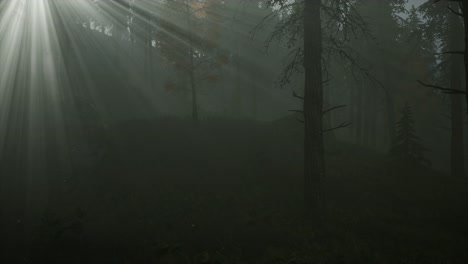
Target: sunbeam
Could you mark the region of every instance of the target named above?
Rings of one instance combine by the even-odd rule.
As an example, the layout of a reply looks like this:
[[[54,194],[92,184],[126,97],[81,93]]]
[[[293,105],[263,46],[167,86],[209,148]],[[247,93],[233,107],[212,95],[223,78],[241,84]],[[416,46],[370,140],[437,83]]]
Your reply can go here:
[[[2,178],[2,194],[15,189],[14,197],[24,201],[22,209],[13,218],[29,218],[22,212],[34,213],[46,203],[50,208],[60,201],[62,185],[77,174],[77,167],[82,168],[83,162],[96,162],[99,157],[95,153],[105,142],[101,135],[105,133],[106,124],[112,120],[125,118],[136,111],[142,116],[151,116],[155,113],[173,115],[185,109],[173,106],[179,96],[167,94],[188,90],[195,96],[195,86],[184,88],[184,82],[188,81],[190,76],[214,82],[232,52],[219,45],[221,31],[230,30],[230,25],[221,22],[225,3],[217,1],[145,1],[35,0],[0,1],[0,59],[3,65],[0,69],[0,157],[4,170],[13,173],[15,177]],[[171,65],[177,74],[163,83],[152,75],[161,70],[165,63]],[[192,101],[192,109],[196,110],[205,98]],[[157,82],[166,88],[162,91],[153,89]],[[120,87],[113,95],[108,95],[111,87]],[[214,65],[219,69],[208,69]],[[16,184],[17,188],[10,188]]]
[[[2,177],[2,192],[15,191],[14,196],[20,201],[24,201],[20,211],[10,215],[20,221],[31,220],[30,216],[38,213],[45,203],[50,203],[55,198],[51,196],[51,178],[54,173],[64,173],[67,162],[65,151],[67,147],[64,114],[66,78],[60,71],[64,66],[57,34],[53,21],[51,7],[49,1],[43,0],[30,1],[26,0],[2,1],[1,11],[0,34],[0,58],[3,63],[0,72],[0,157],[3,171],[8,171],[14,177]]]
[[[468,220],[466,168],[466,115],[468,63],[468,0],[16,0],[0,0],[0,263],[36,264],[49,263],[372,263],[468,263],[466,224]]]

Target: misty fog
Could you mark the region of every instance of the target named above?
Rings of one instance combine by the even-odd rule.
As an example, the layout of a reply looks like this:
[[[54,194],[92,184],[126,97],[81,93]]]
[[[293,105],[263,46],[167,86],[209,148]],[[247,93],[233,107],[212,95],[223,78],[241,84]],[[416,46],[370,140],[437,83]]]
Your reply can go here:
[[[467,46],[468,1],[462,0],[53,0],[0,0],[0,263],[254,263],[468,263],[468,185],[465,161],[468,141]]]

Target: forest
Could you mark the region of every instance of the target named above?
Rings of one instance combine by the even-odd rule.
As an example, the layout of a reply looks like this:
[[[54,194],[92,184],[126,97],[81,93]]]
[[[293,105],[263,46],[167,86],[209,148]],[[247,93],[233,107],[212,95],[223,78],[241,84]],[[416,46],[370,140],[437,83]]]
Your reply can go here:
[[[282,264],[468,264],[468,174],[465,162],[468,152],[468,52],[468,0],[0,0],[0,262],[7,264],[23,263],[202,264],[238,264],[249,263]]]

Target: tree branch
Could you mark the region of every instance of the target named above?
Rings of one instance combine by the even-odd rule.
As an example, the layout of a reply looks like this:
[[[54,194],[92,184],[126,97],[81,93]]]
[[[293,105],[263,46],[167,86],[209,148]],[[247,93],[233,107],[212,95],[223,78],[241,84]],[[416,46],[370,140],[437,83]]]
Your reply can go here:
[[[344,128],[349,126],[353,123],[349,122],[347,123],[345,122],[342,123],[338,126],[328,129],[322,131],[323,133],[330,132],[335,130]]]
[[[337,109],[342,108],[348,106],[346,105],[338,105],[340,106],[335,106],[328,109],[322,112],[324,114],[326,114]]]
[[[293,92],[293,97],[303,100],[304,100],[304,97],[303,96],[299,96],[294,90]]]
[[[453,9],[449,6],[446,7],[454,14],[461,17],[464,17],[464,14]]]
[[[434,85],[426,84],[419,80],[417,81],[423,86],[431,88],[442,91],[443,93],[448,94],[455,94],[453,95],[460,94],[467,94],[466,91],[465,91],[454,89],[447,88],[439,86]]]
[[[303,114],[305,112],[302,110],[287,110],[290,112],[299,113]]]
[[[445,51],[447,52],[435,53],[434,54],[434,55],[438,55],[453,54],[463,55],[466,53],[463,51]]]

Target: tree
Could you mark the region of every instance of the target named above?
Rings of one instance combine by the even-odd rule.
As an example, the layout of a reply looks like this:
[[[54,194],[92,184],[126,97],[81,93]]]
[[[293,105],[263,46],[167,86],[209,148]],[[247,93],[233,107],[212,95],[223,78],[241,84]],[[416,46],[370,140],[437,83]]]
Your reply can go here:
[[[451,174],[455,177],[464,177],[465,173],[465,168],[464,161],[465,157],[464,140],[464,132],[463,103],[459,95],[452,95],[451,98]],[[463,89],[463,69],[462,71],[463,64],[460,56],[456,54],[450,54],[450,87],[458,89]],[[462,45],[459,36],[462,31],[461,21],[455,16],[450,16],[448,23],[449,23],[448,50],[459,50]]]
[[[176,70],[185,73],[188,79],[189,89],[182,90],[189,90],[191,94],[191,114],[194,122],[198,124],[199,118],[199,81],[204,80],[213,81],[217,79],[212,71],[215,66],[219,66],[220,59],[219,58],[220,54],[216,52],[216,48],[219,29],[215,28],[213,21],[219,21],[218,13],[214,10],[221,8],[224,4],[218,0],[206,0],[202,1],[188,0],[172,0],[165,3],[172,17],[168,17],[166,22],[161,21],[159,26],[162,30],[156,33],[159,40],[158,47],[167,59],[174,65]],[[177,87],[170,82],[170,86]]]
[[[305,196],[306,204],[311,213],[318,215],[321,197],[322,181],[325,176],[325,164],[323,134],[323,114],[322,116],[323,106],[322,65],[322,35],[321,12],[321,1],[304,1],[304,8],[304,71],[305,82],[304,93],[304,124],[305,128],[304,149],[304,154],[305,162],[304,166],[305,176]]]
[[[407,162],[411,164],[429,164],[429,162],[424,156],[424,152],[428,150],[421,144],[419,138],[415,132],[415,123],[412,110],[410,106],[407,103],[402,110],[402,114],[400,119],[397,125],[397,132],[395,142],[392,148],[391,153],[394,158],[400,161]]]
[[[402,51],[403,43],[397,38],[401,33],[400,18],[394,14],[404,12],[404,1],[400,0],[394,0],[381,2],[368,0],[364,5],[359,6],[359,12],[364,15],[369,23],[370,34],[372,34],[372,41],[364,39],[360,39],[354,42],[356,50],[364,57],[366,62],[371,65],[366,67],[374,70],[370,71],[378,80],[379,85],[383,90],[383,94],[385,105],[385,109],[384,124],[386,125],[387,139],[390,144],[394,141],[395,135],[394,125],[396,121],[395,114],[395,109],[397,93],[396,89],[399,85],[397,81],[401,78],[394,78],[392,69],[396,69],[401,68],[401,61],[404,60]],[[357,142],[362,143],[369,139],[368,130],[369,125],[367,123],[374,122],[376,116],[369,116],[368,113],[373,111],[368,111],[370,102],[375,101],[376,94],[373,86],[367,89],[360,84],[353,88],[357,90],[357,113],[355,129]],[[359,91],[366,89],[364,92]]]
[[[324,133],[339,128],[346,127],[350,123],[343,123],[334,128],[323,129],[323,114],[334,108],[324,110],[323,95],[323,77],[326,73],[323,68],[323,61],[327,61],[325,57],[330,56],[337,56],[353,58],[347,51],[346,44],[350,38],[356,37],[365,27],[362,19],[357,13],[353,2],[347,0],[321,1],[269,0],[268,5],[279,12],[279,23],[274,29],[269,41],[274,39],[285,40],[288,46],[293,49],[293,57],[290,64],[286,67],[281,80],[282,84],[288,84],[294,74],[299,72],[304,74],[304,96],[293,94],[303,101],[303,110],[299,111],[303,113],[304,119],[304,196],[307,215],[312,216],[319,221],[322,196],[322,185],[326,172],[324,152]]]
[[[448,9],[455,15],[462,18],[463,20],[465,39],[464,47],[463,51],[459,50],[450,51],[450,54],[456,54],[464,56],[464,70],[465,80],[468,80],[468,28],[467,29],[468,21],[468,0],[446,0],[446,2],[454,2],[459,4],[459,8],[455,9],[449,6]],[[468,103],[468,81],[465,83],[465,87],[464,92],[467,105]],[[449,89],[461,91],[453,87]],[[435,0],[434,3],[440,2],[442,0]],[[467,112],[468,114],[468,109]]]
[[[455,91],[463,91],[463,59],[457,51],[463,50],[463,21],[457,14],[461,12],[459,4],[450,2],[448,8],[443,9],[438,6],[430,4],[426,4],[421,7],[420,11],[424,16],[426,21],[425,30],[425,35],[430,37],[431,41],[440,43],[439,50],[435,50],[439,55],[439,65],[433,79],[437,82],[447,83],[450,89],[443,88],[446,92],[450,93],[450,107],[451,135],[451,175],[455,177],[463,177],[465,174],[464,158],[465,156],[463,132],[464,128],[463,107],[463,103],[460,96],[464,92],[452,92]],[[432,87],[437,89],[442,87]]]
[[[298,57],[297,55],[291,66],[294,71],[297,62],[302,61],[303,65],[305,82],[303,97],[295,95],[303,100],[304,130],[304,196],[307,215],[313,216],[316,221],[320,218],[320,214],[322,182],[325,175],[325,165],[323,131],[323,91],[322,80],[323,76],[322,63],[322,54],[323,50],[322,35],[322,4],[320,0],[308,1],[297,3],[293,1],[271,0],[268,5],[277,8],[290,15],[288,19],[276,28],[274,34],[281,38],[282,32],[288,32],[289,36],[290,45],[294,44],[297,37],[303,38],[303,46],[295,52],[302,58],[295,61]],[[290,75],[292,74],[291,70],[287,70],[284,82],[289,82]],[[287,24],[293,24],[293,27],[286,27]]]

